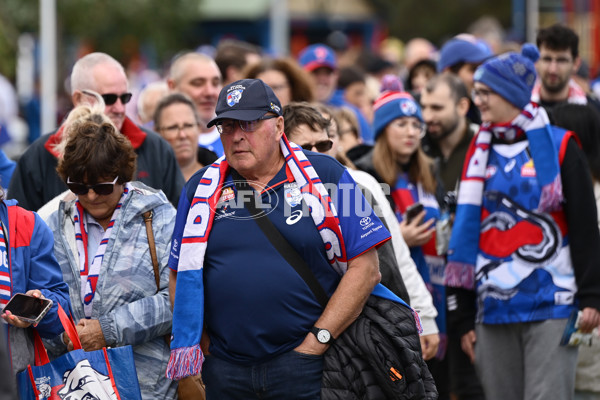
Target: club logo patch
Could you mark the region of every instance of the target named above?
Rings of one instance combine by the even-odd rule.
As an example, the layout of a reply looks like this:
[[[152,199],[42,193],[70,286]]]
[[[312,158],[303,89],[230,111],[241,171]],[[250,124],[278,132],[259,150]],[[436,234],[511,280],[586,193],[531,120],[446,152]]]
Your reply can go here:
[[[521,176],[524,177],[536,177],[536,173],[535,168],[533,163],[532,159],[525,163],[521,169]]]
[[[227,94],[227,102],[228,106],[233,107],[234,105],[239,103],[242,97],[243,91],[243,89],[237,89]]]
[[[290,207],[295,207],[301,204],[302,200],[302,195],[300,191],[296,182],[290,183],[285,183],[284,188],[285,199]]]
[[[417,110],[417,106],[416,105],[413,101],[409,100],[401,101],[400,108],[404,115],[412,115],[416,114]]]

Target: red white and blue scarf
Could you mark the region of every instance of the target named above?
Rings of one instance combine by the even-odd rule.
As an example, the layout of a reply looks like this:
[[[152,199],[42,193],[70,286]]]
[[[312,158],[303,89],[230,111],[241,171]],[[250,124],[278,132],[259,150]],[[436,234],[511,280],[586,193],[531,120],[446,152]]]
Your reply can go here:
[[[216,205],[220,197],[224,181],[230,171],[226,158],[222,157],[206,170],[196,189],[188,214],[181,243],[173,317],[173,335],[171,345],[171,354],[166,373],[167,378],[178,380],[187,376],[198,375],[204,358],[200,345],[203,326],[204,310],[203,281],[203,266],[206,249],[215,214]],[[280,147],[286,163],[302,193],[303,199],[310,207],[311,215],[325,245],[327,257],[332,267],[340,274],[345,274],[347,267],[346,251],[336,210],[328,193],[316,172],[302,151],[301,147],[289,142],[284,134],[280,142]]]
[[[526,134],[538,181],[542,189],[537,211],[550,212],[561,209],[563,199],[559,160],[547,113],[544,109],[530,102],[512,122],[503,124],[482,124],[478,133],[472,141],[465,160],[459,188],[457,210],[448,252],[448,260],[445,273],[445,286],[475,289],[475,267],[478,252],[482,206],[486,170],[493,137],[511,141]]]
[[[86,220],[85,211],[78,199],[76,202],[76,212],[74,217],[75,235],[79,259],[81,286],[81,295],[85,316],[88,320],[92,315],[93,300],[96,292],[96,288],[103,260],[112,230],[115,222],[119,216],[123,200],[125,199],[130,189],[129,184],[126,184],[122,195],[118,204],[115,209],[94,257],[90,266],[88,255],[88,232]]]
[[[9,267],[8,262],[8,251],[4,234],[4,230],[0,228],[0,255],[4,255],[0,261],[0,314],[11,297],[11,280]]]

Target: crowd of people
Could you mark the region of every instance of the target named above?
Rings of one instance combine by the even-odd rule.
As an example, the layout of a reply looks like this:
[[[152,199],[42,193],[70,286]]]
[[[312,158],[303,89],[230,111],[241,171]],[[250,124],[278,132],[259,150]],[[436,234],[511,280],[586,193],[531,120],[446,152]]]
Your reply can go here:
[[[468,33],[454,36],[437,53],[426,39],[414,40],[405,69],[381,57],[364,65],[343,63],[340,53],[322,42],[305,47],[295,58],[267,56],[248,42],[224,41],[213,55],[192,51],[176,55],[163,79],[132,94],[125,68],[109,54],[91,53],[74,62],[70,79],[73,109],[57,131],[45,134],[32,143],[16,162],[0,156],[3,194],[0,204],[0,312],[16,292],[53,300],[53,307],[35,327],[8,311],[2,313],[0,359],[14,375],[34,360],[31,329],[38,331],[53,358],[73,349],[57,320],[58,305],[70,312],[85,351],[132,345],[142,399],[176,399],[179,379],[201,375],[208,399],[318,399],[321,393],[324,353],[360,313],[370,294],[382,284],[391,291],[389,297],[411,305],[417,316],[422,354],[442,400],[600,398],[600,339],[594,334],[590,348],[559,345],[569,319],[577,313],[580,332],[589,333],[600,327],[600,120],[600,100],[575,78],[581,64],[578,35],[565,25],[555,25],[539,30],[536,42],[504,53]],[[297,258],[307,265],[323,292],[318,296],[295,267]],[[127,113],[126,104],[137,98],[137,114]],[[149,210],[153,237],[146,231]]]

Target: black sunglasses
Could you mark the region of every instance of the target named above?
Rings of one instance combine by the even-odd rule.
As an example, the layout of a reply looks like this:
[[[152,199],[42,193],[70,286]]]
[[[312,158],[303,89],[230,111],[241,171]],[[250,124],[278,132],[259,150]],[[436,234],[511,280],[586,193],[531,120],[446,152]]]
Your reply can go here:
[[[67,182],[68,187],[74,194],[79,195],[86,195],[91,188],[97,195],[108,195],[112,193],[114,189],[114,186],[118,179],[118,175],[112,182],[108,182],[91,185],[87,185],[80,183],[70,181],[70,177],[68,177]]]
[[[132,93],[124,93],[120,95],[119,95],[111,93],[107,94],[103,94],[100,96],[104,99],[105,105],[112,105],[116,103],[117,99],[121,100],[122,104],[126,104],[130,101],[132,97]]]
[[[313,144],[309,143],[300,146],[305,150],[312,151],[313,147],[316,148],[317,152],[322,153],[329,151],[332,147],[333,143],[332,140],[328,139],[327,140],[318,142]]]

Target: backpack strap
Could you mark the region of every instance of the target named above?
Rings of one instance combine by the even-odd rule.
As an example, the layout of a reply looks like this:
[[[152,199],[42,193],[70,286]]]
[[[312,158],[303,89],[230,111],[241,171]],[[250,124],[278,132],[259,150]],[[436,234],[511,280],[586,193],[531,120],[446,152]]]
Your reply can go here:
[[[152,226],[152,220],[153,214],[152,209],[142,214],[145,224],[146,228],[147,236],[152,262],[156,284],[157,290],[157,294],[160,290],[160,275],[157,256],[156,248],[155,243]]]

